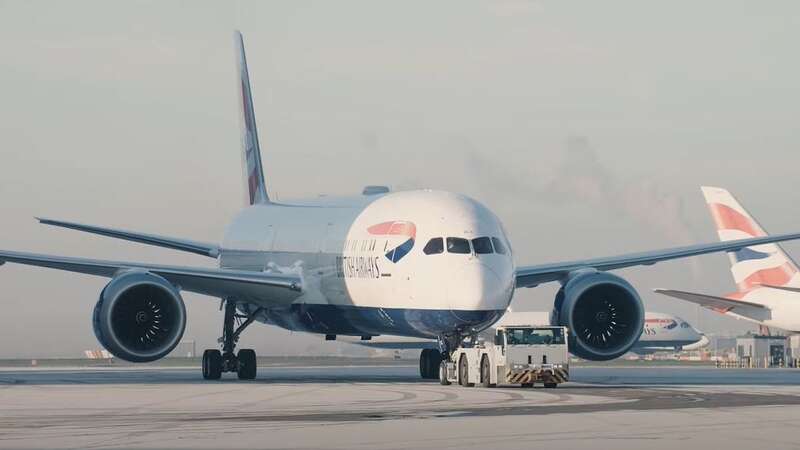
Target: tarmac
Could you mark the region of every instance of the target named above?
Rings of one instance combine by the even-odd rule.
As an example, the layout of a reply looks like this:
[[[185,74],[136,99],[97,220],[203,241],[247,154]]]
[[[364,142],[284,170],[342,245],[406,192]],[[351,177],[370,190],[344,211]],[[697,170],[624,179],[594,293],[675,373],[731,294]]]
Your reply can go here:
[[[509,449],[543,447],[558,449],[637,449],[712,448],[721,449],[768,448],[800,448],[795,430],[800,417],[800,369],[717,369],[710,367],[572,367],[572,381],[556,389],[507,387],[489,389],[439,385],[436,381],[420,380],[416,364],[354,365],[286,365],[261,367],[256,381],[240,381],[231,373],[219,381],[203,381],[198,368],[163,367],[37,368],[0,368],[0,448],[196,448],[379,449],[410,448]]]

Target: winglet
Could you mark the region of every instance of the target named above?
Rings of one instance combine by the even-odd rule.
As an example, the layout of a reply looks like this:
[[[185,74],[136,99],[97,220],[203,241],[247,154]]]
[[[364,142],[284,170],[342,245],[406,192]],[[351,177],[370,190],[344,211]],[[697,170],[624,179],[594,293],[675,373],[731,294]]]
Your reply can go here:
[[[240,79],[240,92],[242,151],[243,165],[248,195],[247,201],[249,205],[269,202],[266,189],[262,163],[251,89],[242,33],[236,30],[234,35],[238,58],[238,67]]]

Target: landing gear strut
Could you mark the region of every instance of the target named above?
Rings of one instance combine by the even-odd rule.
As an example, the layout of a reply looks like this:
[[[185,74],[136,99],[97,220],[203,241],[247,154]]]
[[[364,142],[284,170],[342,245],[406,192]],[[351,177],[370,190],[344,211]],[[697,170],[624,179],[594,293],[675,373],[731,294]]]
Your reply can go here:
[[[463,339],[460,333],[450,335],[441,335],[438,339],[438,349],[423,349],[420,355],[420,374],[423,379],[439,379],[444,385],[447,378],[441,376],[445,369],[445,365],[450,359],[452,349],[458,348],[458,343]]]
[[[236,303],[231,300],[226,300],[224,306],[223,336],[218,340],[222,345],[222,351],[215,349],[208,349],[203,352],[202,367],[203,379],[220,380],[222,372],[236,372],[239,379],[246,380],[255,379],[257,370],[256,352],[251,349],[241,349],[236,355],[235,347],[242,332],[252,323],[263,308],[259,308],[246,316],[236,315]]]

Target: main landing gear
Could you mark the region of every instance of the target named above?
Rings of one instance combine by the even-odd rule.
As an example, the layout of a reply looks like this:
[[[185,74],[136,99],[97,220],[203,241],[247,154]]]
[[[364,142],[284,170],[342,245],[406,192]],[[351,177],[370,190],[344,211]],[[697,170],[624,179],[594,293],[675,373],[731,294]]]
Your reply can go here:
[[[242,349],[235,353],[235,347],[240,335],[255,319],[256,315],[264,309],[260,307],[247,316],[236,315],[236,302],[226,299],[225,304],[223,334],[219,341],[222,343],[222,351],[215,349],[208,349],[203,352],[202,367],[203,378],[209,380],[219,380],[223,372],[236,372],[240,380],[251,380],[256,378],[257,369],[256,352],[251,349]]]

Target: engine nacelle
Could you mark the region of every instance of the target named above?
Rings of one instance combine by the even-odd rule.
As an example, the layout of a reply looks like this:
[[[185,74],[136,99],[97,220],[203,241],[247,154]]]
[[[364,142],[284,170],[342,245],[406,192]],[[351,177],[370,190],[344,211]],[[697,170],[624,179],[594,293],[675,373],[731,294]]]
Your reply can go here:
[[[103,290],[93,312],[93,328],[98,341],[111,353],[118,358],[132,362],[149,362],[162,358],[175,348],[182,338],[186,322],[186,313],[184,304],[179,292],[173,285],[160,276],[145,272],[132,271],[120,275],[113,279]]]
[[[636,291],[626,280],[608,273],[587,270],[573,274],[557,293],[552,318],[553,323],[568,327],[570,352],[580,358],[596,361],[610,360],[623,355],[639,340],[644,324],[644,307]]]

